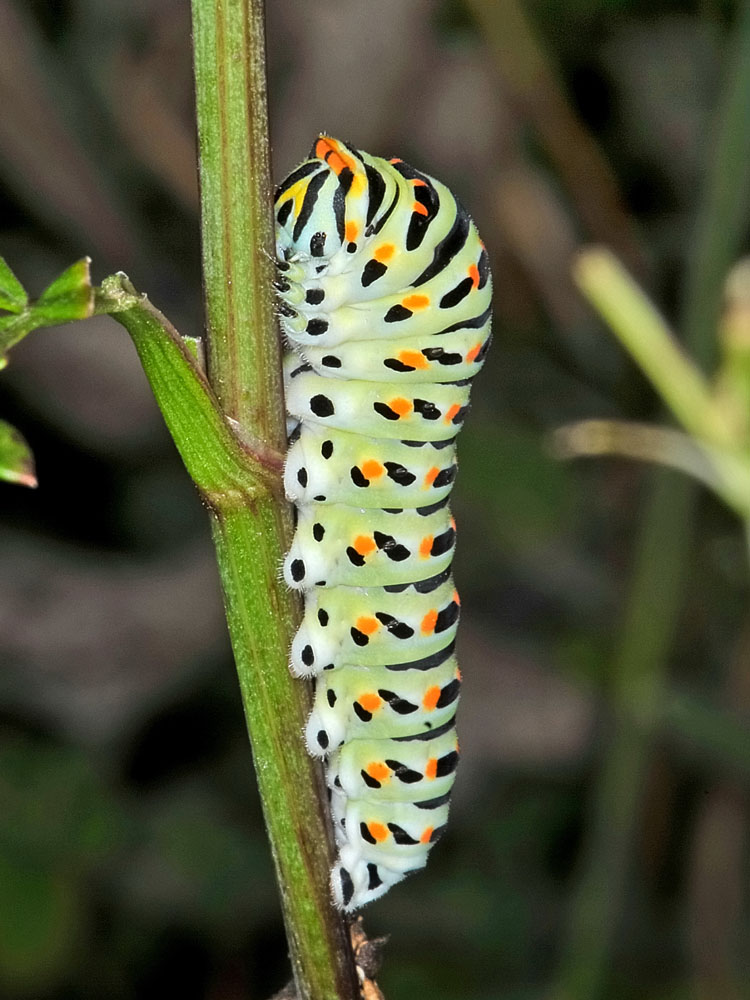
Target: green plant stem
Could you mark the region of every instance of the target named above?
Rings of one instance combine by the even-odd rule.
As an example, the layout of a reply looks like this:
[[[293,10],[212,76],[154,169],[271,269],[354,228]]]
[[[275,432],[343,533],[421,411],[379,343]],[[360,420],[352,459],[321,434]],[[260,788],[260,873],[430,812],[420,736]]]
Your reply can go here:
[[[349,950],[347,936],[330,900],[329,879],[332,856],[325,848],[326,810],[325,786],[320,766],[312,766],[302,741],[302,727],[310,709],[309,688],[289,675],[286,652],[289,637],[296,619],[295,609],[280,591],[277,568],[283,554],[279,541],[283,528],[278,500],[268,494],[256,502],[236,508],[217,507],[210,517],[224,589],[226,609],[252,747],[259,789],[277,871],[295,981],[299,1000],[350,1000],[359,994],[346,960]]]
[[[704,484],[722,498],[745,522],[750,516],[750,464],[743,453],[725,451],[713,448],[674,428],[623,421],[592,419],[558,427],[551,437],[552,449],[558,457],[564,459],[599,456],[619,456],[678,470]]]
[[[109,313],[129,331],[168,428],[191,477],[210,506],[232,503],[241,504],[277,488],[283,460],[282,455],[256,444],[256,450],[238,440],[232,432],[205,377],[195,363],[187,345],[165,317],[147,299],[136,291],[124,275],[119,274],[106,279],[97,295],[97,312]]]
[[[227,615],[267,828],[277,872],[298,1000],[353,1000],[359,994],[346,925],[332,906],[328,881],[333,849],[321,766],[308,757],[301,738],[310,704],[309,687],[289,676],[287,656],[300,606],[280,579],[279,566],[292,537],[292,517],[276,470],[276,490],[257,493],[248,504],[218,498],[210,507]],[[207,377],[225,413],[239,423],[241,436],[277,453],[286,449],[281,379],[280,348],[273,295],[271,194],[266,94],[263,0],[192,0],[201,193],[201,217],[207,325]]]
[[[750,202],[750,99],[750,4],[743,0],[737,6],[734,36],[727,47],[725,87],[717,118],[716,134],[712,136],[713,157],[704,194],[700,202],[684,281],[681,323],[685,344],[703,367],[713,363],[716,350],[715,332],[717,328],[726,277],[740,252],[746,232]]]
[[[201,200],[201,225],[207,336],[207,364],[209,379],[225,413],[277,449],[285,450],[285,422],[274,299],[271,290],[274,275],[272,206],[266,90],[264,17],[263,0],[193,0],[192,5]]]
[[[662,398],[685,428],[696,437],[713,444],[732,445],[731,432],[712,396],[708,381],[681,348],[661,315],[613,254],[606,249],[593,247],[583,250],[576,259],[573,273],[579,287],[652,382]]]
[[[626,613],[612,665],[612,691],[613,721],[591,810],[592,818],[559,971],[553,994],[558,1000],[596,1000],[602,993],[628,875],[634,830],[639,820],[656,712],[665,690],[669,648],[677,628],[692,538],[696,491],[694,485],[666,472],[658,472],[646,504],[636,545],[635,566]],[[720,125],[688,263],[681,323],[686,346],[703,365],[708,363],[713,353],[724,275],[737,252],[747,216],[740,210],[748,197],[750,147],[750,2],[745,0],[739,8],[720,114]],[[633,724],[629,709],[647,722],[644,729]]]

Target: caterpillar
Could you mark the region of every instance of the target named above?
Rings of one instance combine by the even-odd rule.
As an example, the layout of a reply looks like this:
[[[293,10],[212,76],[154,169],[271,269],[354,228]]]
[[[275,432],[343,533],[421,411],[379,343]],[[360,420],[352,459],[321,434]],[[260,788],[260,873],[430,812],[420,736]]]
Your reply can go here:
[[[460,603],[451,576],[456,527],[447,504],[456,474],[456,438],[468,410],[470,382],[484,361],[490,340],[492,286],[487,253],[468,214],[444,185],[399,159],[384,160],[322,134],[308,157],[277,189],[275,203],[277,280],[282,328],[290,349],[284,359],[286,401],[290,419],[290,445],[284,472],[285,491],[297,508],[297,528],[282,571],[288,585],[304,592],[304,617],[291,646],[291,670],[296,677],[316,677],[314,704],[304,735],[311,755],[324,757],[338,852],[330,883],[335,905],[346,912],[356,910],[426,863],[428,852],[444,831],[459,752],[454,721],[461,679],[454,650]]]

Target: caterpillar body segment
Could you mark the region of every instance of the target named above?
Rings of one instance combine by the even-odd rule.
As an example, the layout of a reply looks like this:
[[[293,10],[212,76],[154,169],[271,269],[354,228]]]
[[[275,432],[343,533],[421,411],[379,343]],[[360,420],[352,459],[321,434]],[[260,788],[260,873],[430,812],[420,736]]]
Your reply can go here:
[[[489,343],[488,335],[490,320],[489,315],[480,329],[463,329],[455,331],[446,345],[436,343],[432,334],[405,338],[395,343],[390,340],[371,340],[337,344],[335,348],[315,344],[300,348],[300,354],[316,373],[331,378],[377,381],[387,380],[411,385],[472,378],[481,368]]]
[[[416,579],[433,577],[450,566],[455,542],[455,522],[447,506],[440,506],[416,518],[413,511],[368,509],[338,504],[310,504],[300,509],[294,541],[284,564],[285,580],[290,587],[303,590],[325,579],[325,586],[382,586],[412,582]]]
[[[451,790],[459,757],[459,749],[454,726],[443,724],[432,740],[419,740],[388,742],[367,735],[346,743],[328,757],[327,775],[329,787],[337,789],[351,799],[369,798],[376,790],[378,800],[410,802],[417,798],[428,798],[444,794]]]
[[[287,406],[291,414],[303,422],[347,430],[358,424],[363,435],[381,438],[432,441],[454,436],[460,429],[467,412],[470,386],[465,380],[448,383],[419,384],[407,392],[403,384],[367,381],[347,381],[325,377],[314,372],[302,372],[288,382],[286,394]]]
[[[306,739],[310,753],[317,755],[337,749],[346,742],[361,739],[390,739],[396,736],[433,731],[455,715],[461,680],[455,657],[451,657],[442,665],[429,672],[405,671],[393,673],[384,684],[381,675],[368,668],[350,666],[345,670],[333,670],[321,676],[316,686],[314,706],[306,730]]]
[[[292,643],[291,660],[293,672],[300,677],[355,664],[370,667],[395,666],[439,654],[454,639],[460,613],[460,600],[448,570],[428,579],[410,583],[368,588],[316,586],[305,592],[305,609],[302,623]]]
[[[459,753],[454,721],[461,680],[454,647],[461,605],[450,574],[456,528],[447,505],[457,470],[455,439],[468,412],[470,381],[483,364],[490,341],[492,284],[487,254],[472,221],[445,185],[399,160],[377,158],[327,136],[319,136],[310,155],[278,188],[275,207],[279,299],[282,325],[290,349],[284,361],[291,437],[284,478],[286,492],[298,507],[297,531],[284,565],[285,582],[304,593],[305,614],[291,648],[291,669],[297,677],[316,677],[316,694],[305,735],[309,753],[325,758],[339,855],[330,880],[334,903],[348,912],[359,908],[426,863],[429,850],[444,832]]]
[[[382,440],[309,423],[290,447],[285,467],[284,482],[287,495],[300,507],[313,503],[344,504],[359,508],[410,509],[427,512],[437,504],[447,502],[457,470],[454,438],[431,442]]]

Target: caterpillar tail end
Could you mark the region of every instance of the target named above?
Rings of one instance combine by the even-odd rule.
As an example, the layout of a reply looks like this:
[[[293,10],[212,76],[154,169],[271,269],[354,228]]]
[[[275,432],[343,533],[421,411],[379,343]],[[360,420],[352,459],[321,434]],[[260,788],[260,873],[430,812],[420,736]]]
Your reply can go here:
[[[388,872],[373,863],[368,863],[361,859],[353,865],[347,867],[340,857],[331,872],[331,889],[334,905],[340,910],[346,913],[354,913],[367,904],[383,896],[394,883],[404,878],[403,874]]]

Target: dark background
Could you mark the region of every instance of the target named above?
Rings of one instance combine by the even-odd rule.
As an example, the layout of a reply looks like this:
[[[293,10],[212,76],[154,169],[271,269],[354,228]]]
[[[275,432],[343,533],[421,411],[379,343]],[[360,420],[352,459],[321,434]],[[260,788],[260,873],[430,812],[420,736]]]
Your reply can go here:
[[[574,291],[568,272],[575,247],[596,239],[615,248],[671,318],[677,317],[707,163],[715,146],[716,112],[736,4],[716,0],[527,0],[483,4],[499,22],[500,47],[487,44],[486,25],[460,0],[276,0],[269,4],[268,45],[274,172],[278,181],[303,157],[320,129],[384,157],[398,155],[450,184],[473,215],[491,252],[496,292],[495,344],[474,393],[453,503],[461,534],[455,570],[464,605],[459,648],[465,680],[459,727],[464,752],[449,831],[423,872],[365,911],[370,935],[391,934],[381,984],[389,1000],[523,1000],[561,996],[579,967],[601,962],[601,996],[615,1000],[749,997],[746,799],[750,751],[743,743],[723,758],[712,749],[725,737],[722,710],[748,710],[747,573],[740,525],[712,497],[701,495],[673,657],[664,667],[669,696],[704,720],[702,730],[654,723],[642,772],[604,770],[618,716],[621,745],[644,738],[637,688],[620,683],[632,714],[614,711],[612,678],[622,635],[637,529],[651,471],[616,459],[562,465],[550,456],[549,432],[583,416],[660,419],[654,393]],[[37,456],[39,490],[0,485],[0,997],[48,1000],[157,997],[260,1000],[282,986],[287,974],[285,945],[204,512],[175,453],[124,330],[104,317],[34,334],[15,349],[0,382],[0,415],[22,429]],[[199,335],[202,323],[188,2],[184,0],[0,0],[0,251],[33,294],[84,253],[92,254],[95,280],[123,268],[185,334]],[[597,800],[620,801],[619,780],[634,806],[591,823]],[[593,901],[576,894],[586,872],[601,871]],[[569,986],[571,1000],[594,1000],[590,987]]]

